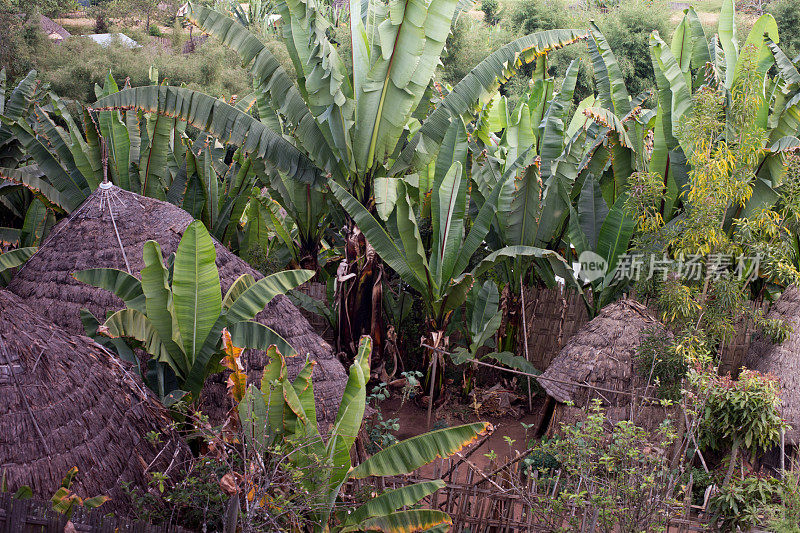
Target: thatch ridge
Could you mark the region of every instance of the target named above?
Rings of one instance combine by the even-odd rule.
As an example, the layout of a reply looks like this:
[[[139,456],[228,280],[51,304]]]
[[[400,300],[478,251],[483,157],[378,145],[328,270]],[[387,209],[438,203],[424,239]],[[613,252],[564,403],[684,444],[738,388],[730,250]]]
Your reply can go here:
[[[137,275],[143,266],[142,247],[147,240],[158,240],[165,257],[176,250],[183,232],[193,219],[190,214],[170,203],[143,196],[113,186],[107,192],[99,188],[69,217],[58,224],[35,254],[20,270],[7,288],[25,299],[28,304],[71,333],[82,334],[83,330],[79,316],[80,308],[87,308],[101,321],[107,312],[124,308],[124,303],[110,292],[81,283],[71,276],[76,271],[96,267],[126,268],[126,257],[133,273]],[[318,414],[323,426],[334,419],[346,382],[346,373],[330,347],[311,327],[308,322],[285,296],[278,296],[256,317],[258,321],[274,329],[303,355],[307,353],[317,362],[313,377]],[[241,274],[248,273],[260,280],[263,276],[243,260],[215,241],[223,294]],[[228,409],[223,379],[216,378],[217,387],[208,387],[205,392],[204,406],[214,408],[208,414],[218,423]],[[250,378],[259,378],[264,365],[265,352],[248,351],[243,358]],[[288,359],[289,376],[293,378],[302,366],[302,356]],[[125,252],[124,257],[117,239],[117,232]]]
[[[800,290],[793,285],[785,290],[769,311],[767,317],[771,319],[783,319],[792,330],[790,338],[781,344],[774,344],[768,339],[760,335],[754,335],[744,362],[747,368],[778,377],[780,383],[781,405],[781,415],[791,427],[785,434],[785,444],[800,445]]]
[[[174,479],[192,458],[188,448],[171,426],[171,420],[163,406],[136,376],[104,349],[87,337],[69,334],[35,312],[18,297],[7,291],[0,290],[0,435],[0,462],[10,491],[29,484],[36,496],[49,499],[58,488],[63,477],[75,465],[80,471],[73,489],[81,497],[107,495],[113,499],[102,508],[110,510],[124,510],[130,506],[121,484],[126,481],[146,488],[146,472],[165,472]],[[150,442],[146,437],[150,431],[159,432],[160,442]]]
[[[592,399],[598,398],[607,406],[616,406],[630,403],[631,396],[627,394],[616,394],[612,391],[631,392],[642,385],[634,364],[636,352],[645,331],[663,326],[646,306],[631,299],[624,299],[603,308],[599,315],[587,323],[571,337],[544,373],[537,378],[548,394],[558,402],[571,402],[577,407],[586,407]],[[596,390],[591,387],[596,387],[603,390]]]

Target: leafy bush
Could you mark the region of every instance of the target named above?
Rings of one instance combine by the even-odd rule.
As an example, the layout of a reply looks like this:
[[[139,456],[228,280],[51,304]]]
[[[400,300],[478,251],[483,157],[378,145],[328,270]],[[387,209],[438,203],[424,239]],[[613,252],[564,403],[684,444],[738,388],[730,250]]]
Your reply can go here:
[[[778,491],[778,495],[780,502],[772,509],[768,523],[768,529],[777,533],[800,533],[800,473],[796,466],[790,471],[786,472]]]
[[[745,531],[763,521],[765,514],[766,507],[774,503],[780,491],[780,482],[775,478],[755,474],[747,476],[740,480],[734,480],[728,486],[723,488],[712,495],[709,501],[709,511],[715,516],[719,518],[719,526],[721,531]]]
[[[155,37],[163,37],[164,35],[160,28],[156,25],[155,26],[154,24],[149,27],[148,32],[149,35]]]
[[[133,513],[138,520],[159,524],[179,525],[183,527],[206,531],[222,531],[228,497],[220,488],[220,480],[229,469],[226,462],[209,457],[202,457],[182,473],[180,483],[173,485],[165,482],[165,476],[158,472],[153,473],[150,480],[150,490],[144,490],[126,483],[122,486],[132,503]]]
[[[673,493],[677,482],[676,472],[670,468],[667,451],[677,436],[667,420],[654,435],[628,421],[617,422],[608,430],[609,423],[598,400],[590,408],[585,420],[574,425],[562,427],[563,435],[559,438],[543,442],[540,449],[530,456],[527,465],[532,468],[539,468],[540,482],[550,480],[554,497],[540,502],[532,501],[533,512],[550,522],[555,530],[562,531],[567,520],[575,531],[580,527],[581,516],[597,516],[599,530],[608,531],[635,532],[661,530],[668,520],[670,508],[674,505]],[[574,504],[581,512],[571,512]]]
[[[484,14],[484,22],[490,25],[494,25],[498,23],[500,19],[499,12],[499,4],[497,0],[482,0],[481,6],[481,10]]]
[[[780,46],[790,59],[794,59],[800,52],[800,3],[795,0],[775,0],[768,5],[767,11],[773,15],[776,20],[778,26],[780,41]]]
[[[445,51],[442,58],[442,69],[439,77],[444,83],[455,85],[479,63],[498,48],[513,39],[511,33],[501,25],[493,26],[488,26],[469,16],[461,16],[453,26],[446,42]]]
[[[669,6],[661,0],[628,0],[605,15],[601,15],[596,18],[596,23],[605,36],[620,65],[628,90],[633,97],[655,86],[655,76],[653,70],[649,43],[650,35],[655,29],[661,36],[668,36],[670,29],[670,20],[671,12]]]
[[[132,86],[144,86],[150,83],[148,75],[151,65],[157,68],[163,80],[172,85],[183,85],[216,96],[244,95],[252,91],[248,74],[241,67],[237,56],[218,43],[211,41],[207,42],[193,54],[177,55],[160,47],[146,47],[131,49],[119,44],[111,44],[105,47],[84,38],[72,38],[58,45],[46,43],[37,47],[32,59],[44,82],[49,82],[53,91],[63,98],[76,100],[83,104],[95,102],[94,84],[102,86],[110,69],[117,80],[129,78]],[[288,61],[284,47],[283,53]]]
[[[655,386],[656,394],[660,399],[679,400],[681,393],[681,380],[686,376],[687,366],[685,359],[674,350],[671,339],[665,336],[663,331],[656,328],[644,332],[636,353],[635,361],[638,372],[651,384]]]

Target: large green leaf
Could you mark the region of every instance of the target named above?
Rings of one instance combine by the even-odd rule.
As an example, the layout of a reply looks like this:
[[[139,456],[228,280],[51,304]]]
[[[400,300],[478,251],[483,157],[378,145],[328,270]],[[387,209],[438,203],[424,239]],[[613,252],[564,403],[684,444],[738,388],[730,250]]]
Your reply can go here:
[[[183,354],[177,353],[171,353],[156,329],[144,313],[133,309],[123,309],[111,315],[104,324],[108,335],[112,337],[126,337],[135,339],[143,343],[143,347],[146,352],[156,357],[159,361],[170,365],[177,375],[182,370],[176,366],[175,362],[181,360]]]
[[[622,194],[613,205],[601,226],[597,244],[597,253],[607,261],[609,271],[613,270],[622,254],[626,253],[631,239],[635,230],[635,222],[629,218],[625,211],[625,202],[627,199],[627,194]]]
[[[69,212],[78,207],[88,196],[90,192],[84,177],[75,167],[74,172],[68,172],[61,164],[58,158],[47,148],[42,140],[33,132],[28,124],[23,121],[13,122],[7,122],[7,119],[2,119],[4,123],[21,144],[26,154],[34,160],[42,173],[47,176],[48,181],[59,193],[59,205]]]
[[[602,196],[599,182],[593,175],[589,175],[585,181],[578,200],[577,209],[577,213],[580,226],[587,239],[587,243],[590,249],[596,249],[602,224],[608,214],[609,210]]]
[[[351,479],[363,479],[369,476],[386,476],[407,474],[439,458],[448,457],[475,441],[480,435],[493,431],[491,424],[484,422],[478,422],[429,432],[394,444],[380,451],[357,466],[351,472]]]
[[[368,336],[363,336],[360,340],[357,354],[353,363],[350,368],[348,380],[344,390],[340,406],[325,449],[325,456],[333,467],[330,476],[328,505],[332,505],[338,493],[340,487],[348,477],[351,466],[350,450],[354,443],[362,423],[366,404],[366,385],[370,377],[370,359],[372,352],[372,339]]]
[[[554,273],[556,275],[564,279],[569,286],[574,286],[574,275],[571,267],[560,254],[554,251],[530,246],[507,246],[490,254],[479,263],[472,272],[473,277],[477,278],[484,273],[503,261],[520,258],[535,259],[543,259],[547,261]]]
[[[630,113],[632,108],[629,94],[625,85],[624,77],[614,54],[605,38],[593,21],[591,27],[591,37],[589,41],[589,50],[593,62],[595,78],[597,81],[598,99],[602,106],[611,111],[618,117],[625,117]]]
[[[146,242],[143,247],[143,257],[144,267],[141,272],[142,279],[141,288],[145,298],[145,311],[148,319],[159,335],[170,354],[181,356],[170,362],[171,367],[178,369],[175,373],[184,378],[188,375],[196,352],[186,352],[177,325],[172,292],[169,285],[169,273],[163,262],[163,257],[159,243],[151,240]]]
[[[118,297],[123,300],[127,307],[136,309],[145,313],[145,297],[140,280],[130,274],[121,270],[108,268],[96,268],[79,271],[72,274],[76,280],[110,291]]]
[[[406,263],[413,273],[419,285],[424,286],[427,280],[432,279],[425,251],[425,247],[421,237],[414,210],[405,185],[400,182],[398,198],[395,210],[397,229],[403,248],[403,252]],[[376,246],[375,249],[382,258],[381,249]]]
[[[370,64],[363,83],[361,92],[354,94],[357,108],[353,147],[357,170],[365,172],[373,167],[376,162],[382,162],[393,153],[404,127],[411,117],[432,78],[448,35],[457,0],[432,0],[428,2],[392,0],[387,9],[382,9],[384,16],[378,15],[379,7],[376,3],[372,5],[367,21],[366,33],[370,36]]]
[[[719,42],[724,52],[725,66],[725,87],[730,90],[733,86],[735,80],[736,66],[738,62],[739,54],[739,47],[738,38],[736,32],[736,9],[734,0],[723,0],[719,17]]]
[[[279,272],[263,278],[250,286],[237,298],[232,303],[226,315],[229,324],[253,319],[277,295],[284,294],[308,281],[315,275],[314,271],[308,270],[289,270]]]
[[[659,74],[668,85],[669,93],[667,93],[667,86],[659,87],[659,98],[664,110],[664,123],[665,127],[669,124],[672,128],[671,135],[666,139],[681,138],[680,133],[688,113],[691,113],[693,102],[691,92],[691,87],[686,85],[686,80],[680,67],[669,48],[659,36],[657,32],[652,32],[650,39],[650,48],[653,59],[658,68]],[[666,95],[671,93],[671,100],[667,108]],[[688,143],[685,143],[684,151],[688,151]]]
[[[397,489],[387,491],[371,499],[348,515],[344,526],[356,525],[369,518],[388,515],[403,507],[414,505],[422,499],[445,487],[444,480],[436,480],[407,485]]]
[[[271,109],[277,111],[288,121],[288,125],[295,130],[295,135],[308,155],[318,166],[329,172],[338,172],[337,158],[321,128],[323,127],[312,114],[300,92],[279,61],[265,45],[245,28],[227,16],[214,10],[195,4],[191,4],[186,18],[204,31],[218,38],[226,45],[238,53],[244,66],[248,68],[254,79],[254,87],[259,95],[266,95]]]
[[[277,133],[249,115],[222,101],[205,94],[184,88],[163,86],[149,86],[123,90],[101,99],[95,104],[96,110],[119,109],[125,110],[136,109],[182,120],[212,135],[221,141],[239,146],[247,153],[259,157],[294,179],[306,183],[319,183],[323,175],[321,170],[310,162],[304,154]]]
[[[23,248],[19,248],[12,250],[0,255],[0,273],[13,268],[16,268],[23,265],[36,251],[38,247],[27,247]]]
[[[433,238],[434,242],[431,265],[431,269],[439,285],[445,284],[453,275],[453,271],[464,236],[464,222],[466,211],[466,207],[468,183],[460,161],[455,161],[449,168],[441,182],[437,182],[434,186],[431,198],[431,204],[434,232]]]
[[[440,510],[420,509],[411,509],[413,510],[398,511],[387,515],[371,517],[355,525],[344,528],[341,533],[346,533],[358,531],[378,531],[386,533],[408,533],[428,531],[433,531],[442,526],[449,527],[452,523],[452,519],[448,514]]]
[[[176,320],[180,331],[185,353],[192,360],[199,351],[220,315],[222,298],[218,271],[215,263],[216,253],[213,241],[201,222],[193,221],[184,232],[175,255],[172,288]]]
[[[297,354],[297,350],[293,347],[274,330],[260,323],[252,321],[232,323],[229,327],[233,344],[238,347],[266,351],[270,346],[275,345],[279,351],[287,356],[291,356]]]
[[[765,40],[765,37],[769,39],[775,43],[779,43],[778,25],[771,13],[766,13],[760,17],[753,26],[743,47],[743,52],[736,64],[736,70],[734,78],[734,83],[737,81],[748,60],[754,62],[756,71],[764,76],[771,67],[774,61],[770,48]]]
[[[451,118],[466,115],[470,116],[482,107],[483,103],[487,102],[500,86],[504,83],[524,64],[529,63],[550,52],[587,37],[588,32],[567,29],[538,32],[517,39],[497,50],[480,63],[457,84],[450,93],[445,96],[431,115],[426,119],[421,128],[404,148],[390,173],[397,173],[409,167],[416,168],[422,167],[436,155],[449,127]]]

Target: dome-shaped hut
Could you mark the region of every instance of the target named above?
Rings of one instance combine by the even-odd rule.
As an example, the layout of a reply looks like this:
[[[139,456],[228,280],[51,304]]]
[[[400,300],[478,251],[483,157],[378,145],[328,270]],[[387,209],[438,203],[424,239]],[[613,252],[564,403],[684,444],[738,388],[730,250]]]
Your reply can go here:
[[[86,308],[102,321],[107,312],[124,308],[124,303],[112,293],[77,281],[72,275],[75,271],[103,267],[127,270],[137,276],[143,266],[142,248],[147,239],[158,241],[165,256],[175,252],[185,228],[194,220],[191,215],[173,204],[140,195],[112,186],[108,189],[99,188],[67,218],[57,225],[39,249],[12,279],[8,289],[24,299],[32,307],[71,333],[83,334],[79,309]],[[284,296],[276,296],[255,319],[272,328],[303,355],[308,354],[317,362],[313,376],[318,416],[322,429],[335,417],[346,382],[346,372],[330,347],[312,328],[296,307]],[[217,260],[223,294],[240,275],[249,273],[257,280],[264,277],[243,260],[215,241]],[[213,421],[220,422],[228,409],[224,380],[216,379],[216,386],[206,386],[203,408]],[[259,378],[265,362],[265,353],[248,350],[243,357],[250,378]],[[301,357],[294,357],[287,360],[290,378],[294,378],[302,365]]]
[[[548,395],[538,432],[556,431],[562,423],[571,423],[578,419],[595,398],[600,400],[609,419],[613,422],[631,418],[631,398],[644,393],[645,381],[638,373],[635,364],[637,351],[643,336],[661,331],[665,335],[669,335],[664,327],[647,307],[631,299],[623,299],[603,308],[598,316],[587,323],[570,338],[546,370],[537,379]],[[654,426],[650,421],[663,420],[664,409],[657,407],[637,407],[636,423],[652,430]]]
[[[24,485],[30,486],[37,497],[49,499],[59,487],[62,479],[72,467],[77,467],[79,472],[72,490],[81,497],[104,495],[112,497],[103,509],[118,510],[128,508],[128,502],[122,487],[122,482],[147,487],[146,472],[160,472],[174,477],[186,468],[192,456],[187,446],[171,428],[171,420],[157,398],[111,354],[87,337],[70,334],[39,315],[18,297],[7,291],[0,290],[0,436],[0,463],[9,489],[13,491]],[[157,432],[160,439],[147,439],[149,432]]]
[[[800,290],[793,286],[786,289],[781,296],[772,306],[767,316],[771,319],[782,319],[793,330],[789,338],[781,344],[774,344],[762,336],[754,336],[744,361],[746,367],[764,374],[770,374],[779,377],[781,402],[781,416],[791,426],[784,435],[784,444],[795,449],[800,445]]]

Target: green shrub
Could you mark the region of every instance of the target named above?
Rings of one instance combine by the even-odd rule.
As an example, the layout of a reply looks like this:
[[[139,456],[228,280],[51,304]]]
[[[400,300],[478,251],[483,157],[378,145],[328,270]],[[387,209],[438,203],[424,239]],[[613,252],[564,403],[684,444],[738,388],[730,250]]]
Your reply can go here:
[[[768,12],[772,14],[776,20],[778,26],[780,41],[780,46],[790,59],[794,59],[800,52],[800,3],[796,0],[775,0],[768,6]]]
[[[619,63],[629,92],[634,97],[644,91],[655,87],[655,79],[650,52],[649,40],[651,33],[655,30],[666,40],[671,34],[670,18],[672,13],[668,5],[661,0],[628,0],[607,14],[596,17],[596,23],[606,38]]]
[[[498,48],[513,39],[512,34],[501,25],[493,26],[488,26],[467,15],[459,17],[446,41],[446,48],[442,58],[443,65],[439,77],[442,82],[455,85],[479,63]]]
[[[157,68],[161,79],[172,85],[182,85],[217,96],[245,95],[252,90],[249,76],[241,66],[237,55],[216,42],[209,41],[192,54],[182,55],[156,47],[146,47],[131,49],[117,43],[104,47],[83,38],[74,38],[56,46],[49,42],[35,59],[35,65],[43,81],[49,82],[53,91],[63,98],[74,99],[84,104],[95,102],[94,84],[102,85],[110,69],[116,79],[122,81],[129,77],[132,86],[149,85],[148,71],[151,65]]]
[[[780,482],[772,477],[753,474],[743,478],[734,480],[725,487],[713,494],[709,500],[709,511],[719,521],[718,526],[721,531],[747,531],[750,527],[758,525],[764,519],[766,507],[774,503],[780,492]]]
[[[494,25],[498,23],[500,19],[499,12],[499,4],[498,0],[482,0],[481,6],[481,10],[484,14],[484,22],[490,25]]]
[[[797,464],[791,471],[787,471],[784,478],[781,482],[778,493],[780,501],[772,510],[768,525],[768,530],[778,533],[800,533],[800,471],[796,470]]]
[[[150,36],[157,37],[163,37],[164,35],[163,33],[157,25],[151,25],[149,28],[148,33]]]

